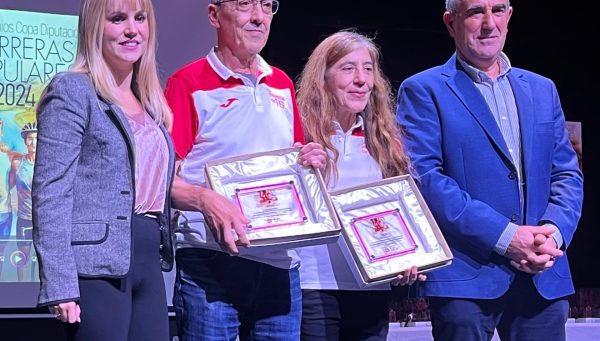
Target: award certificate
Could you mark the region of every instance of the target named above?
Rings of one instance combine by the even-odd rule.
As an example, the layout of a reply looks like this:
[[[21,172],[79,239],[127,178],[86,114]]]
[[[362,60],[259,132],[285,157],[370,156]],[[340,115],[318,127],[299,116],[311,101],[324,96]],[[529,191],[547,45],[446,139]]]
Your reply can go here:
[[[364,253],[368,256],[370,262],[380,261],[411,252],[417,249],[417,245],[398,209],[394,209],[379,213],[371,214],[361,217],[352,219],[351,225],[353,230],[359,241]]]
[[[308,220],[303,206],[300,200],[297,188],[293,181],[246,188],[236,188],[235,193],[237,202],[243,214],[252,221],[248,228],[256,230],[285,225],[301,224]]]

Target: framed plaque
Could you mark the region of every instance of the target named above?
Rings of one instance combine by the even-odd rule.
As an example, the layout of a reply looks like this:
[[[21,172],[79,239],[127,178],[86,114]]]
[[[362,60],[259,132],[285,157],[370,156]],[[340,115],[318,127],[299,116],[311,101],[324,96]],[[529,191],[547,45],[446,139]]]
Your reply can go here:
[[[342,250],[360,286],[370,286],[392,280],[397,274],[414,265],[418,267],[420,273],[451,264],[452,254],[438,226],[411,176],[402,175],[355,187],[339,190],[331,193],[331,200],[342,226],[342,234],[345,242]]]
[[[297,161],[300,148],[289,148],[252,154],[208,162],[205,168],[207,181],[211,189],[228,198],[239,207],[241,211],[250,221],[245,231],[252,247],[284,244],[288,248],[334,242],[339,238],[341,228],[335,214],[322,177],[319,171],[312,168],[299,165]]]

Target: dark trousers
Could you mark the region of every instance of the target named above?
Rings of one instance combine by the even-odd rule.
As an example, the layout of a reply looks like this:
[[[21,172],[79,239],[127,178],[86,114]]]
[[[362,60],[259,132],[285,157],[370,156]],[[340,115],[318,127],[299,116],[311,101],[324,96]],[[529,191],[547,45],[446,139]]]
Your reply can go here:
[[[533,283],[531,276],[527,274],[519,274],[507,292],[499,299],[482,300],[433,297],[429,298],[434,339],[446,341],[459,340],[470,341],[491,340],[496,328],[500,337],[504,341],[557,341],[566,339],[565,326],[568,316],[568,302],[566,298],[547,300],[540,296]]]
[[[99,278],[79,278],[80,294],[81,324],[65,324],[68,339],[78,341],[104,341],[109,340],[138,341],[165,341],[169,339],[168,324],[168,314],[165,289],[160,265],[159,254],[160,236],[158,222],[154,219],[140,215],[135,215],[132,222],[133,236],[133,251],[130,272],[126,277],[121,279]]]
[[[301,341],[351,341],[355,340],[370,341],[386,341],[389,327],[389,308],[390,290],[356,291],[334,290],[303,290]]]

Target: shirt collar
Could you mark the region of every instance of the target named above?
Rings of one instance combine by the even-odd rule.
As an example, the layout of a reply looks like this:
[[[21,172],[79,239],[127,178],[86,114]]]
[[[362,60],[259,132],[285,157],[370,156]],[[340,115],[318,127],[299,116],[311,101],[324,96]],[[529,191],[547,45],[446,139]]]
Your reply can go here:
[[[245,77],[238,73],[231,70],[221,62],[217,56],[215,51],[215,47],[213,47],[207,56],[207,60],[212,68],[222,79],[226,80],[231,77],[241,79]],[[257,60],[258,64],[258,68],[260,73],[257,79],[257,83],[261,79],[273,73],[272,68],[268,64],[260,55],[256,55]]]
[[[457,58],[460,63],[470,78],[474,81],[478,83],[482,83],[485,81],[490,81],[491,79],[486,73],[470,65],[457,54]],[[505,76],[511,69],[511,65],[509,60],[505,53],[501,52],[499,56],[498,61],[500,68],[500,72],[497,78]]]
[[[346,133],[342,128],[338,121],[333,121],[334,126],[336,135],[361,135],[364,130],[364,121],[362,115],[358,114],[360,115],[357,115],[357,121]]]

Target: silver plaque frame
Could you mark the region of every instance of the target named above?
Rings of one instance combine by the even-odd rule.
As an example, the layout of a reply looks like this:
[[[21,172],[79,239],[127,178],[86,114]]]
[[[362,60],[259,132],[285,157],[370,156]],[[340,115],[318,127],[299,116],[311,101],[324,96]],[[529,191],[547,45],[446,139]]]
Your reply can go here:
[[[333,205],[341,225],[346,247],[342,247],[342,252],[345,256],[359,285],[370,286],[390,281],[410,266],[417,266],[419,272],[425,272],[451,264],[453,257],[449,247],[419,190],[413,178],[409,175],[403,175],[335,191],[330,194]],[[379,236],[374,232],[369,232],[369,223],[376,231],[388,233]],[[357,229],[357,223],[365,222],[361,230]],[[383,222],[375,220],[384,217]]]
[[[300,148],[286,148],[266,152],[249,154],[207,162],[205,169],[207,182],[211,189],[232,201],[252,221],[246,228],[246,234],[250,242],[250,247],[281,245],[285,248],[290,248],[334,242],[340,237],[341,227],[335,213],[322,176],[319,170],[297,164]]]

